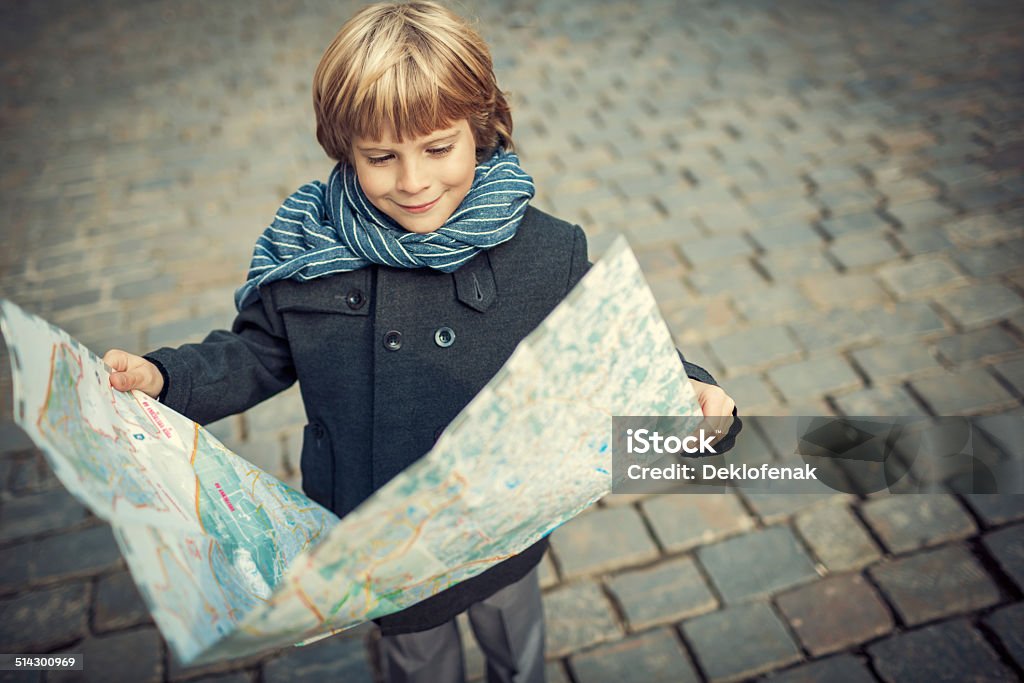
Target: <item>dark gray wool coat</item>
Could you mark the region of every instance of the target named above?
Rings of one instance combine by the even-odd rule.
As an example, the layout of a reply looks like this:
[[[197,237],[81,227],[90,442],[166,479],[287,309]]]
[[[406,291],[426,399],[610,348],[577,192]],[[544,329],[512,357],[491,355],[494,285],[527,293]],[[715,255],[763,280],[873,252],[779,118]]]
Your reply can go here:
[[[240,311],[230,331],[212,331],[202,343],[161,349],[148,355],[165,375],[164,403],[202,425],[247,409],[299,381],[307,417],[301,460],[303,486],[307,495],[342,517],[431,448],[443,429],[495,374],[520,342],[562,299],[589,268],[584,231],[530,207],[513,239],[475,257],[454,273],[375,266],[305,282],[279,281],[261,288],[261,299]],[[431,629],[523,576],[538,563],[548,545],[545,538],[517,556],[409,608],[378,620],[385,635]],[[706,382],[715,382],[703,369],[684,362],[688,376]]]

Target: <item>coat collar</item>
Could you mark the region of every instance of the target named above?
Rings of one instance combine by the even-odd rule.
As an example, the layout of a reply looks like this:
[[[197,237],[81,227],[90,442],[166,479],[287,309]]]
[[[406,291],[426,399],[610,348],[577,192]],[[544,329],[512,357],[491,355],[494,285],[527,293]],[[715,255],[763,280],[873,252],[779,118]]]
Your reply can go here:
[[[455,283],[457,297],[462,303],[479,312],[486,312],[497,300],[497,290],[493,271],[488,252],[482,252],[463,265],[457,270],[452,273]]]

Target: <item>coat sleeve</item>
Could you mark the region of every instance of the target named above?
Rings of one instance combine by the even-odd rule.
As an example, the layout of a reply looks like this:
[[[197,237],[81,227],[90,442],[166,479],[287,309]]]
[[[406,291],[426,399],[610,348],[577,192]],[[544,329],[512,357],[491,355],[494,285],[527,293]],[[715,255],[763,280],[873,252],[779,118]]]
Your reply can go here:
[[[588,258],[587,244],[585,234],[579,226],[574,226],[574,241],[570,266],[570,274],[566,293],[574,287],[592,265]],[[688,377],[698,381],[717,386],[717,382],[711,374],[703,368],[687,361],[681,351],[677,350],[681,361]]]
[[[164,377],[165,387],[160,400],[174,410],[201,424],[207,424],[229,415],[241,412],[289,387],[297,379],[290,349],[280,314],[275,310],[267,292],[260,299],[244,308],[235,318],[230,331],[214,330],[201,343],[184,345],[176,349],[163,347],[144,356],[159,368]]]

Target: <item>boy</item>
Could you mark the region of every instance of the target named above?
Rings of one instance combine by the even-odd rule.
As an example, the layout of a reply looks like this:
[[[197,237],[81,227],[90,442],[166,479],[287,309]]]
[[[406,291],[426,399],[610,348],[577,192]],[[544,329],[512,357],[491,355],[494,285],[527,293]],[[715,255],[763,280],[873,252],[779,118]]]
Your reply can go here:
[[[207,423],[244,410],[299,381],[308,419],[300,462],[305,493],[341,517],[430,449],[444,428],[499,369],[517,345],[571,289],[589,267],[583,231],[528,206],[534,185],[512,152],[512,120],[504,96],[497,87],[489,51],[478,34],[460,18],[435,3],[420,3],[367,6],[345,24],[325,53],[313,79],[318,141],[338,163],[327,182],[306,184],[286,200],[256,245],[247,281],[235,296],[239,312],[231,331],[213,331],[202,343],[155,351],[143,358],[112,349],[103,358],[114,369],[109,383],[121,391],[138,388],[199,423]],[[475,577],[397,613],[379,619],[383,668],[388,681],[460,681],[464,678],[461,646],[454,617],[465,610],[487,659],[488,681],[543,681],[544,627],[536,567],[548,545],[545,539]],[[727,429],[734,404],[703,369],[684,363],[706,413],[714,426]]]

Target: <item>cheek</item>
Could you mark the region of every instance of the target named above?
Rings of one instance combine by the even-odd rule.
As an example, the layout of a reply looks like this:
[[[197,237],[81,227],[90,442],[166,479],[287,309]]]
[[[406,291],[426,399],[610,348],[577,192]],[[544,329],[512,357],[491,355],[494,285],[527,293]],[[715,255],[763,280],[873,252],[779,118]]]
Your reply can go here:
[[[470,149],[468,153],[464,152],[457,158],[452,159],[451,165],[447,167],[444,177],[445,184],[450,188],[466,193],[472,184],[475,173],[476,164],[475,159],[475,151]]]
[[[370,198],[375,198],[385,194],[389,191],[389,183],[385,173],[381,173],[379,169],[368,169],[364,166],[357,169],[357,179],[361,188],[366,196]]]

